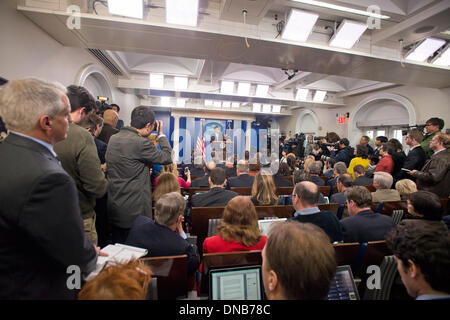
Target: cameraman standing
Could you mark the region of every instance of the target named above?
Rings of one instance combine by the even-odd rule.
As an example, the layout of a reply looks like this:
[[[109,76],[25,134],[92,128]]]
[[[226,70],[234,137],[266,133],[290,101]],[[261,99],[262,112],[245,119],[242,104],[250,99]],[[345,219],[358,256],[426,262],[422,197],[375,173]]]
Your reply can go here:
[[[330,151],[330,157],[335,160],[339,162],[344,162],[347,166],[348,167],[350,162],[354,155],[354,150],[353,148],[349,146],[349,140],[346,138],[342,138],[338,143],[338,150],[335,149],[335,147],[329,146],[327,147]]]

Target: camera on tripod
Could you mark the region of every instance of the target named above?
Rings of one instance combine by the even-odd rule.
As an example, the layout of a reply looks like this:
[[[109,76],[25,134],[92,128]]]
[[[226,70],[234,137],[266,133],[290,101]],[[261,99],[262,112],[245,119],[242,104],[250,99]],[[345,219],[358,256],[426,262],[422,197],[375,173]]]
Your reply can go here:
[[[423,133],[425,128],[425,125],[415,125],[411,126],[408,126],[404,128],[406,129],[402,130],[402,136],[406,136],[410,130],[415,129],[416,129]]]
[[[285,141],[284,143],[287,153],[293,153],[295,154],[297,158],[302,158],[304,155],[304,142],[306,138],[304,133],[298,133],[300,134],[295,134],[295,136],[286,141],[285,140],[285,136],[280,138],[280,142]]]

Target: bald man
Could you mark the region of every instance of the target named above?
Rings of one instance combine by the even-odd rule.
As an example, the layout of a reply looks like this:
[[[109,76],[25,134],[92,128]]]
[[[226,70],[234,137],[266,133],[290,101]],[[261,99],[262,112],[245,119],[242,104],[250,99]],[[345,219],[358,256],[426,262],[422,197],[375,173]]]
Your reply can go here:
[[[303,181],[296,184],[293,190],[292,197],[292,202],[296,211],[294,214],[293,220],[304,223],[311,223],[316,225],[323,229],[330,239],[331,243],[343,240],[342,228],[337,217],[334,213],[327,211],[321,211],[317,205],[319,198],[319,188],[315,183],[308,181]]]
[[[118,119],[118,113],[111,109],[109,109],[104,112],[103,117],[104,121],[104,125],[100,134],[98,137],[98,139],[108,144],[110,137],[120,131],[115,128],[116,127]]]
[[[216,164],[215,161],[211,160],[212,161],[209,161],[205,164],[204,169],[205,174],[203,177],[195,179],[191,184],[191,187],[208,187],[210,186],[209,179],[211,171],[216,168]]]

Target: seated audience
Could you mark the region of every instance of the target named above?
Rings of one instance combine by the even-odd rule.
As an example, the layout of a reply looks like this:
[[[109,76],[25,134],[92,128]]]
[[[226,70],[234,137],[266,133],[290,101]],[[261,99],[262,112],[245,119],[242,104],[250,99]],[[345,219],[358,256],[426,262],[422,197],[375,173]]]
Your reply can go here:
[[[118,117],[118,113],[111,109],[107,109],[103,114],[104,124],[102,129],[98,137],[98,139],[99,139],[107,144],[109,143],[109,140],[111,136],[119,132],[116,128],[117,123],[119,118]]]
[[[251,187],[253,184],[254,180],[254,176],[250,176],[249,173],[249,163],[244,160],[239,160],[237,164],[237,167],[236,172],[237,176],[236,177],[232,177],[228,179],[227,188],[238,187]]]
[[[362,166],[364,170],[367,170],[369,165],[370,161],[368,158],[368,151],[367,146],[360,144],[356,146],[354,155],[356,156],[350,161],[350,164],[347,171],[347,172],[352,175],[353,179],[357,179],[354,173],[354,167],[358,165]]]
[[[189,165],[189,169],[191,173],[191,176],[196,176],[198,177],[203,176],[205,175],[204,166],[205,165],[203,159],[204,158],[200,155],[194,157],[194,162]]]
[[[213,161],[207,161],[209,162],[205,163],[203,168],[204,170],[204,176],[196,179],[191,182],[191,187],[209,187],[209,180],[211,169],[212,171],[215,167],[216,169],[216,163]]]
[[[431,300],[450,299],[450,239],[448,230],[443,223],[439,222],[418,220],[406,220],[399,223],[399,225],[387,235],[386,240],[388,247],[392,250],[397,263],[397,269],[409,295],[417,300]]]
[[[396,201],[401,200],[399,192],[395,189],[391,189],[393,182],[393,177],[388,173],[381,171],[375,172],[373,181],[373,185],[377,190],[374,192],[372,192],[372,202],[392,201]]]
[[[234,161],[233,157],[228,157],[225,163],[225,171],[227,178],[230,177],[236,177],[237,175],[237,171],[236,164],[238,164]]]
[[[294,174],[293,173],[297,168],[297,160],[295,154],[291,153],[290,152],[287,156],[287,163],[289,167],[290,170],[290,174]]]
[[[374,172],[378,172],[381,171],[386,172],[392,175],[394,170],[394,162],[392,158],[393,153],[394,154],[395,150],[394,146],[392,143],[388,142],[383,144],[380,150],[380,155],[381,157],[374,171]]]
[[[336,163],[337,163],[336,159],[330,158],[329,159],[325,161],[325,163],[323,173],[323,177],[324,175],[327,179],[328,180],[332,178],[334,173],[334,169],[333,168],[335,164]]]
[[[343,174],[338,177],[337,183],[337,187],[339,192],[332,195],[330,199],[330,203],[338,203],[344,205],[346,202],[345,194],[345,190],[353,186],[353,180],[351,175],[349,174]]]
[[[305,172],[309,173],[309,169],[310,165],[316,161],[314,157],[308,156],[307,158],[306,156],[303,166],[303,168]],[[291,170],[292,174],[294,174],[293,172],[296,170]],[[300,169],[302,169],[301,167]]]
[[[217,227],[218,235],[206,238],[203,244],[203,253],[228,252],[258,250],[262,250],[268,238],[261,234],[258,223],[258,217],[254,206],[248,197],[238,196],[230,200],[225,207],[220,225]]]
[[[332,147],[327,147],[330,151],[330,157],[334,159],[338,162],[343,162],[348,166],[354,154],[354,150],[353,148],[349,146],[350,142],[347,138],[344,138],[339,141],[337,153],[336,154],[336,150]]]
[[[187,272],[193,275],[199,266],[199,259],[183,230],[182,223],[184,220],[184,212],[186,205],[185,199],[178,192],[172,192],[161,196],[155,205],[154,220],[144,216],[137,217],[132,226],[125,244],[141,248],[147,249],[148,253],[146,257],[153,257],[179,255],[187,254],[188,268]]]
[[[225,206],[228,202],[230,200],[238,195],[238,194],[230,190],[226,190],[224,186],[226,185],[227,181],[224,169],[219,168],[212,169],[209,177],[209,181],[210,189],[208,192],[196,194],[192,196],[192,206],[195,207],[221,206]]]
[[[260,206],[275,205],[279,204],[279,200],[276,194],[276,188],[272,176],[269,171],[265,172],[266,171],[261,171],[255,178],[252,188],[251,193],[251,200],[255,206]]]
[[[364,186],[373,185],[373,179],[366,176],[366,172],[363,166],[361,165],[356,165],[353,169],[353,174],[354,172],[355,179],[353,183],[354,186]]]
[[[303,170],[297,170],[294,172],[293,179],[293,183],[294,187],[297,183],[304,181],[308,181],[312,182],[311,175],[307,172]],[[328,203],[323,194],[319,192],[319,199],[317,203],[320,204],[324,204]],[[289,203],[292,204],[292,201]]]
[[[272,161],[271,166],[271,171],[274,175],[272,177],[276,187],[291,187],[293,186],[292,182],[287,180],[285,177],[290,177],[290,173],[289,166],[285,163],[281,163],[275,162],[277,161]],[[276,173],[276,168],[279,163],[279,165],[278,170]]]
[[[82,288],[78,296],[78,300],[146,300],[148,287],[151,282],[152,273],[149,267],[139,260],[134,260],[124,264],[118,263],[109,264],[94,278],[86,282]]]
[[[181,193],[181,191],[179,183],[177,178],[173,173],[169,172],[164,172],[163,174],[162,172],[158,178],[159,182],[154,191],[152,194],[153,202],[155,203],[159,200],[161,196],[171,192],[174,192]]]
[[[406,139],[406,143],[410,148],[405,160],[402,168],[410,170],[418,170],[422,169],[425,163],[426,159],[426,154],[420,144],[423,140],[423,136],[422,132],[417,129],[413,129],[408,132]],[[408,174],[407,171],[401,170],[401,178],[407,179],[411,179],[415,181],[415,178]]]
[[[268,240],[262,252],[262,273],[263,283],[266,295],[269,300],[326,300],[337,267],[334,249],[325,233],[318,227],[312,224],[288,221],[276,224],[270,229]]]
[[[322,169],[322,162],[320,161],[315,161],[309,165],[309,172],[311,176],[312,182],[319,186],[323,186],[326,184],[325,183],[322,178],[319,177],[320,174]]]
[[[409,195],[409,199],[407,200],[408,208],[408,213],[415,218],[427,220],[438,221],[442,220],[443,210],[441,201],[437,195],[428,191],[417,191]]]
[[[161,174],[169,172],[175,175],[177,178],[180,188],[188,189],[191,185],[191,177],[189,169],[186,174],[187,178],[186,182],[182,177],[178,176],[178,172],[176,163],[170,163],[172,164],[164,165],[162,167]],[[155,186],[159,185],[158,184],[159,177],[156,177],[154,183]]]
[[[333,170],[334,177],[333,179],[329,179],[326,184],[327,185],[328,185],[333,189],[337,184],[337,177],[342,174],[347,173],[347,167],[345,163],[343,162],[337,162],[334,166],[334,172]]]
[[[375,169],[379,162],[379,156],[374,156],[374,155],[370,157],[370,162],[368,166],[368,168],[365,175],[369,178],[373,179]]]
[[[419,190],[424,190],[432,192],[436,194],[441,198],[448,198],[450,195],[450,135],[438,132],[433,137],[430,142],[430,148],[434,153],[424,166],[420,171],[416,170],[409,172],[410,175],[416,178],[417,186]]]
[[[364,187],[360,186],[356,186],[346,190],[345,194],[347,201],[348,212],[350,216],[340,221],[342,227],[344,238],[344,242],[363,242],[384,240],[386,233],[396,226],[394,222],[390,216],[372,212],[371,208],[372,200],[371,193]]]
[[[341,241],[343,240],[342,230],[338,219],[334,213],[327,211],[321,211],[317,206],[319,195],[319,187],[312,182],[304,181],[295,185],[292,195],[292,202],[296,211],[292,219],[304,223],[312,223],[323,229],[327,234],[332,242]]]
[[[397,181],[395,185],[395,189],[399,192],[401,199],[402,200],[406,200],[408,199],[410,194],[416,192],[417,192],[417,187],[414,181],[413,181],[409,179],[404,179]]]

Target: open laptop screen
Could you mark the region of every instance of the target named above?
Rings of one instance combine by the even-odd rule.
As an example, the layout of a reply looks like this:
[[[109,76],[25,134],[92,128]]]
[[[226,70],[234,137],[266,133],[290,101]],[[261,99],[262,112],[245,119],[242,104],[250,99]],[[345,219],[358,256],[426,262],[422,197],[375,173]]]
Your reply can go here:
[[[359,296],[355,282],[352,273],[351,268],[348,264],[344,266],[338,266],[336,273],[331,285],[327,300],[359,300]]]
[[[262,300],[263,292],[261,273],[261,266],[246,266],[244,267],[235,267],[216,269],[210,270],[210,283],[209,290],[210,288],[209,296],[211,300]]]
[[[258,220],[259,227],[263,235],[267,236],[271,226],[273,222],[282,222],[288,220],[285,218],[272,218],[274,219],[270,219]]]

